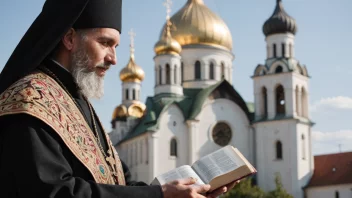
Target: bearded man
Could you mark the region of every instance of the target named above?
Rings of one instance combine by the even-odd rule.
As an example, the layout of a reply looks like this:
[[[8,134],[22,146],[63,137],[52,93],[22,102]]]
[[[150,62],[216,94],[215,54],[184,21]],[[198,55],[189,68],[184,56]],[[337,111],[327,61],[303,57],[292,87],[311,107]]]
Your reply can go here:
[[[194,186],[195,181],[191,178],[176,181],[160,186],[151,186],[141,182],[130,181],[130,175],[127,167],[119,158],[88,99],[93,98],[99,98],[103,96],[103,78],[110,66],[116,64],[116,55],[115,48],[120,44],[121,22],[121,0],[47,0],[40,14],[23,37],[5,66],[0,76],[0,154],[1,198],[20,198],[24,197],[49,198],[118,198],[142,198],[201,197],[210,189],[209,185]],[[231,185],[207,194],[207,197],[215,197],[225,192]]]

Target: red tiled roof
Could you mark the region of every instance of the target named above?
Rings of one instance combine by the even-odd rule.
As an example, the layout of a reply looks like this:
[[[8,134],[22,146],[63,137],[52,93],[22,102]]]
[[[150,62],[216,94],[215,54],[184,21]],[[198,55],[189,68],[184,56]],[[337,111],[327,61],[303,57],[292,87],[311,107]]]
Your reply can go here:
[[[310,181],[306,187],[323,186],[329,185],[348,184],[352,184],[352,152],[348,152],[344,153],[330,154],[326,155],[314,156],[314,166],[315,166],[313,175]]]

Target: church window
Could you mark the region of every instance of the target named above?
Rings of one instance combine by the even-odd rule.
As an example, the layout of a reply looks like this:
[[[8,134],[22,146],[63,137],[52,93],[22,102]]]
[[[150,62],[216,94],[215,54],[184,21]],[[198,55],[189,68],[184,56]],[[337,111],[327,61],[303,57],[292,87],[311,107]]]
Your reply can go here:
[[[308,118],[308,104],[307,93],[304,87],[302,87],[301,100],[301,105],[302,111],[301,109],[302,116]]]
[[[276,44],[273,44],[273,57],[276,58],[277,57],[276,50]]]
[[[148,138],[145,139],[146,145],[145,143],[146,147],[145,145],[146,150],[145,148],[146,152],[146,164],[148,164],[149,160],[148,162],[149,158],[149,151]]]
[[[302,143],[302,158],[304,161],[306,157],[305,154],[306,156],[305,147],[305,137],[302,133],[301,139]]]
[[[136,100],[136,90],[134,89],[132,89],[132,100]]]
[[[297,85],[296,87],[295,94],[296,110],[297,116],[300,116],[301,114],[300,107],[299,103],[300,103],[299,91],[299,87]]]
[[[263,102],[262,106],[263,108],[263,112],[262,114],[264,118],[267,118],[268,113],[267,108],[267,90],[264,86],[262,89],[262,94]]]
[[[170,143],[170,156],[178,157],[177,156],[177,140],[174,138],[173,137]]]
[[[221,62],[221,78],[224,79],[225,79],[225,66],[224,62]]]
[[[211,62],[209,68],[209,79],[213,80],[214,78],[214,64],[215,63]]]
[[[135,157],[134,162],[135,160],[135,165],[138,165],[138,149],[136,141],[134,144],[134,151]]]
[[[163,84],[162,79],[162,68],[163,67],[159,66],[159,84],[162,85]]]
[[[282,85],[279,85],[276,89],[276,115],[284,115],[285,113],[285,96],[284,89]]]
[[[195,79],[197,80],[201,79],[201,65],[200,61],[196,61],[195,66]]]
[[[280,65],[276,67],[275,72],[276,73],[282,73],[283,71],[282,65],[281,67]]]
[[[286,46],[285,43],[282,43],[282,57],[286,57],[286,48],[285,50]]]
[[[177,84],[178,84],[178,80],[177,79],[178,75],[177,74],[177,69],[178,71],[177,65],[174,65],[174,82],[172,83]]]
[[[143,146],[143,141],[140,141],[139,145],[140,149],[139,154],[140,152],[140,164],[144,163],[143,162],[143,148],[144,144]]]
[[[126,100],[129,100],[129,90],[127,89],[125,89],[125,92]]]
[[[182,61],[181,66],[181,82],[185,81],[184,80],[184,65]]]
[[[171,82],[170,77],[171,79],[170,72],[171,74],[170,69],[170,65],[168,64],[166,64],[166,84],[171,84]]]
[[[281,141],[277,141],[276,144],[276,159],[283,159],[282,145]]]
[[[289,56],[292,57],[293,57],[293,46],[290,42],[289,47]]]
[[[340,196],[339,197],[339,192],[337,191],[335,191],[335,198],[339,198]]]
[[[221,146],[224,146],[228,145],[231,140],[232,136],[232,132],[230,126],[227,124],[223,122],[218,122],[214,127],[212,131],[212,136],[215,143]]]

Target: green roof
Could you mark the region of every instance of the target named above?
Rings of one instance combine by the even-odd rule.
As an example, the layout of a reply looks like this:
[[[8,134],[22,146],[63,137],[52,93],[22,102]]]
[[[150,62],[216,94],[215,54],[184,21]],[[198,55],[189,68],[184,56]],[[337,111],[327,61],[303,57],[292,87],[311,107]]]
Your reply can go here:
[[[159,115],[163,112],[167,110],[169,106],[173,104],[178,106],[181,110],[186,120],[191,120],[195,119],[197,115],[201,112],[203,105],[205,101],[214,91],[218,89],[223,91],[219,91],[220,95],[216,95],[212,97],[218,98],[222,98],[226,97],[238,104],[246,114],[249,120],[253,120],[254,107],[253,103],[248,103],[246,104],[242,98],[230,84],[225,80],[219,82],[204,89],[189,89],[183,88],[184,95],[182,96],[175,94],[159,94],[153,97],[148,97],[146,101],[146,112],[134,129],[123,139],[118,143],[121,143],[127,140],[138,136],[147,132],[153,131],[157,131],[159,124]]]

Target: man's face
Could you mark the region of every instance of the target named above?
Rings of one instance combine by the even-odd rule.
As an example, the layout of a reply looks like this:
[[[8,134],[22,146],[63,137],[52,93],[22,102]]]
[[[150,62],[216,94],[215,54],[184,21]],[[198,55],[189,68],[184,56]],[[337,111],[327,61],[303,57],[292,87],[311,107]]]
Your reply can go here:
[[[84,50],[88,57],[88,61],[86,67],[92,71],[95,71],[97,75],[103,77],[111,65],[115,65],[117,61],[116,58],[116,53],[115,48],[119,45],[120,41],[120,34],[117,30],[109,28],[97,28],[90,30],[84,31],[84,35],[80,34],[77,35],[78,39],[76,39],[76,46],[73,51],[74,53]]]
[[[86,97],[91,98],[99,98],[103,95],[104,91],[104,86],[103,78],[106,72],[111,66],[116,64],[116,53],[115,49],[118,45],[120,41],[120,35],[118,31],[114,29],[106,28],[97,28],[97,29],[78,31],[76,37],[73,48],[72,48],[70,69],[77,83],[82,90],[82,92]]]

